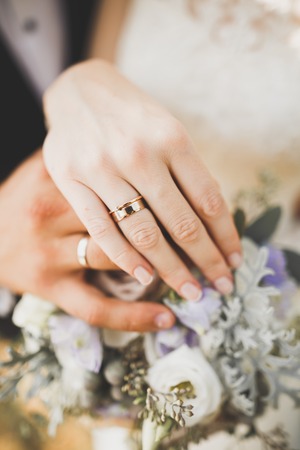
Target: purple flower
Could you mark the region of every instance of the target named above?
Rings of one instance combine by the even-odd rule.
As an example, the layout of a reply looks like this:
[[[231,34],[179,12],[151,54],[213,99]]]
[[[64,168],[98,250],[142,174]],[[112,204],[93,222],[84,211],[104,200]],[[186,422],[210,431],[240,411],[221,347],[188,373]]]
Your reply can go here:
[[[279,287],[280,285],[288,280],[288,274],[286,270],[286,260],[283,252],[280,250],[270,245],[268,245],[269,254],[268,259],[266,266],[273,270],[274,274],[268,275],[264,277],[264,284],[272,286]]]
[[[292,297],[296,291],[296,284],[290,278],[286,269],[286,259],[284,253],[280,250],[276,248],[271,245],[268,245],[269,254],[267,263],[267,267],[273,270],[274,273],[264,277],[263,282],[266,286],[274,286],[279,290],[280,294],[280,299],[273,302],[274,307],[276,316],[283,320],[290,306],[290,301]]]
[[[68,365],[74,365],[74,363],[91,372],[99,372],[102,363],[103,351],[99,331],[96,327],[93,327],[81,320],[62,313],[63,314],[52,315],[49,319],[50,339],[57,357],[61,365],[65,367]]]
[[[179,326],[173,326],[171,329],[159,331],[159,332],[155,334],[155,350],[158,356],[161,357],[180,347],[181,345],[186,344],[190,347],[194,347],[199,345],[197,334],[193,331]]]
[[[220,294],[212,288],[204,288],[202,298],[196,302],[192,301],[182,301],[179,303],[175,303],[166,298],[165,304],[172,310],[182,324],[193,330],[198,334],[202,334],[209,329],[213,316],[221,306]]]

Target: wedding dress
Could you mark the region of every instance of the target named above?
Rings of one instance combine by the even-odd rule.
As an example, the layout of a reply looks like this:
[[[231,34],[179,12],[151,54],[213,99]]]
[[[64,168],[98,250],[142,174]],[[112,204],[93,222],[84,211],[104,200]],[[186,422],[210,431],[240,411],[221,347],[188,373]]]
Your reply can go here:
[[[288,246],[300,248],[300,226],[292,218],[292,206],[296,196],[300,191],[300,2],[296,0],[133,0],[122,31],[117,53],[117,65],[122,73],[165,106],[184,124],[211,172],[218,181],[229,203],[239,189],[254,186],[258,173],[265,168],[273,171],[281,183],[275,199],[285,207],[285,217],[275,240]],[[270,430],[278,423],[282,423],[291,436],[292,448],[300,450],[300,411],[295,410],[288,398],[282,398],[279,411],[271,410],[260,422],[261,430]],[[190,449],[206,450],[234,448],[260,450],[261,445],[255,438],[239,444],[238,438],[221,433]],[[300,311],[300,302],[298,297],[298,307]]]

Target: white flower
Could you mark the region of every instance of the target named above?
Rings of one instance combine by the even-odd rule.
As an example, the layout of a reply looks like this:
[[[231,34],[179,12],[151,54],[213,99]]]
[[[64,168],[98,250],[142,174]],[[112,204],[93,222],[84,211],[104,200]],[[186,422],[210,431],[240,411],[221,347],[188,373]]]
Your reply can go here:
[[[136,332],[130,332],[122,331],[107,329],[104,328],[102,331],[103,341],[105,345],[105,346],[113,348],[123,348],[133,340],[139,336],[140,336],[140,333]]]
[[[195,397],[186,401],[193,406],[193,417],[183,416],[186,422],[186,426],[190,427],[200,422],[216,411],[221,403],[222,395],[222,385],[214,370],[205,358],[199,348],[192,349],[183,344],[180,348],[170,353],[164,357],[156,361],[154,365],[149,369],[147,376],[147,380],[150,386],[155,392],[168,393],[178,385],[182,383],[188,382],[192,385]]]
[[[45,332],[48,328],[48,320],[51,314],[57,310],[57,307],[53,304],[47,301],[30,294],[24,294],[21,299],[15,307],[12,319],[13,323],[17,326],[24,329],[37,339],[43,336]]]

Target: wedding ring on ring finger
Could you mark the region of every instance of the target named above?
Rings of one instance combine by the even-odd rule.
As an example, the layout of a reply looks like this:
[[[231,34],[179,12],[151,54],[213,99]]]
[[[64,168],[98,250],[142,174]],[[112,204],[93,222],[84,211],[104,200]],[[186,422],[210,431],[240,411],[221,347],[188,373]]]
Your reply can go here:
[[[77,248],[77,259],[80,265],[85,268],[90,268],[90,267],[87,260],[87,251],[88,245],[90,238],[89,236],[84,236],[79,240]]]
[[[109,212],[115,222],[118,223],[124,219],[146,208],[146,206],[143,198],[141,195],[117,207]]]

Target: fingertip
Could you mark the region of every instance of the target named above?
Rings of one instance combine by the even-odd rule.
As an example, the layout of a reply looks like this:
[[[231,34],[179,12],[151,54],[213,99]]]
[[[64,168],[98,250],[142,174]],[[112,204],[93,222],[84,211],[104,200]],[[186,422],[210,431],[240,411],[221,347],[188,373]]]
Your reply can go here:
[[[202,296],[202,292],[201,288],[193,283],[189,282],[187,282],[183,284],[180,289],[180,293],[186,300],[191,301],[196,301],[200,300]]]
[[[156,326],[159,330],[163,329],[167,329],[171,328],[174,324],[175,320],[174,315],[169,312],[161,312],[155,317],[154,322],[155,328]]]
[[[233,269],[237,269],[242,265],[243,259],[241,253],[237,252],[233,252],[233,253],[229,255],[228,260],[228,261],[230,265]]]

